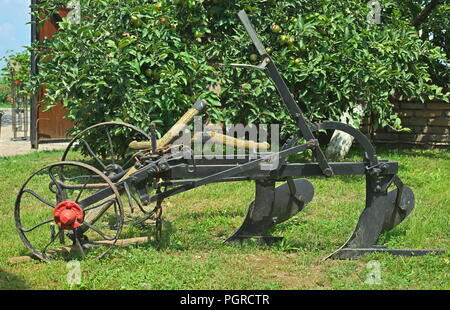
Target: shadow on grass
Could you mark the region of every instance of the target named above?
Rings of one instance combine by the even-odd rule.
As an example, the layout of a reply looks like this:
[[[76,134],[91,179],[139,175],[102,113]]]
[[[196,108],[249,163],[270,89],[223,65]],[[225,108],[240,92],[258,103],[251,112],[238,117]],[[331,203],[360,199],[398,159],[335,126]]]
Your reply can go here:
[[[385,232],[380,236],[378,241],[377,244],[379,244],[383,245],[388,243],[391,241],[395,241],[396,238],[402,237],[406,235],[406,229],[402,228],[398,228],[394,227],[393,230]]]
[[[1,269],[0,270],[0,290],[22,290],[29,289],[29,286],[24,280],[17,276],[13,274],[7,272]]]
[[[450,152],[446,151],[432,150],[422,149],[417,147],[395,146],[391,146],[382,144],[376,144],[376,149],[378,154],[381,154],[381,156],[401,156],[418,157],[416,156],[426,157],[432,159],[441,159],[445,160],[450,158]]]
[[[176,250],[186,250],[180,244],[175,242],[171,242],[173,236],[176,232],[175,228],[171,221],[162,220],[162,227],[160,240],[154,240],[154,239],[142,244],[135,244],[131,246],[138,248],[144,248],[151,247],[157,250],[175,249]],[[147,236],[151,237],[156,235],[156,229],[154,225],[145,223],[138,226],[139,231],[141,232],[137,235],[130,236],[126,236],[126,238],[133,237],[138,237]],[[121,238],[125,238],[122,235]]]
[[[240,210],[237,209],[232,211],[226,210],[214,210],[202,211],[194,212],[183,214],[178,216],[178,220],[192,220],[207,219],[219,217],[237,218],[241,218],[244,219],[247,212],[247,211],[243,212]]]

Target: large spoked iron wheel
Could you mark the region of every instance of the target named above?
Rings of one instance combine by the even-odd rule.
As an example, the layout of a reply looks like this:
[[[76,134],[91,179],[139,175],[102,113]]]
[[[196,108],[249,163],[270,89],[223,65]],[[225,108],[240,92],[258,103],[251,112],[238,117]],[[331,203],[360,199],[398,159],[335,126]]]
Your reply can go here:
[[[26,246],[36,257],[46,261],[50,261],[58,259],[91,258],[100,258],[110,251],[118,239],[122,229],[124,216],[122,202],[117,188],[106,175],[94,167],[79,162],[58,162],[42,168],[30,176],[22,186],[17,197],[14,211],[16,227],[20,237]],[[101,192],[105,193],[104,198],[92,199],[91,195]]]
[[[138,150],[132,150],[127,146],[134,141],[151,141],[151,137],[142,130],[130,124],[119,122],[104,122],[88,127],[73,138],[67,147],[60,161],[77,161],[89,164],[101,171],[113,181],[118,181],[116,176],[120,176],[122,172],[134,165],[134,156]]]
[[[140,129],[130,124],[121,122],[104,122],[92,126],[85,129],[74,137],[67,147],[60,161],[74,161],[86,163],[100,171],[109,178],[111,182],[115,184],[127,177],[127,171],[132,168],[138,159],[137,156],[139,150],[129,148],[129,144],[135,141],[140,142],[147,141],[151,141],[151,135]],[[126,184],[124,190],[120,192],[122,201],[124,205],[130,205],[124,211],[124,223],[126,227],[123,232],[124,236],[133,235],[129,231],[129,225],[141,224],[146,221],[155,220],[155,225],[159,230],[159,223],[160,219],[157,215],[158,208],[152,211],[143,205],[135,188]],[[89,217],[94,219],[99,216],[93,212]],[[145,218],[141,218],[141,212]],[[139,213],[134,211],[139,209]]]

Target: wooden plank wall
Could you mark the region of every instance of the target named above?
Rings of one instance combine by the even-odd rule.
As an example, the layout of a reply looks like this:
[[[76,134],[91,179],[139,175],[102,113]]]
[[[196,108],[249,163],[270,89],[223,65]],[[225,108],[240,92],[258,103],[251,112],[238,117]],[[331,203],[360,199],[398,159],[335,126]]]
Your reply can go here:
[[[394,111],[398,114],[402,121],[402,125],[410,129],[410,132],[399,132],[389,128],[380,129],[375,132],[371,133],[372,142],[384,144],[411,145],[422,148],[439,148],[450,149],[450,103],[439,100],[434,100],[428,99],[422,102],[418,99],[413,99],[407,100],[400,98],[398,99],[393,99],[394,107]],[[362,126],[363,131],[367,132],[367,125],[370,125],[370,120],[368,117]]]

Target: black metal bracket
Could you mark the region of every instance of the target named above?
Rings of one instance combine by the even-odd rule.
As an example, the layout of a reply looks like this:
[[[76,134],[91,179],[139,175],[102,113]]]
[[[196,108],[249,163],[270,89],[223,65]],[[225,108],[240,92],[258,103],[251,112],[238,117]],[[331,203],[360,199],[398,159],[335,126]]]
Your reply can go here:
[[[245,64],[238,64],[232,63],[231,66],[235,67],[239,67],[243,68],[252,69],[263,71],[266,69],[268,64],[269,64],[270,60],[270,58],[269,57],[265,57],[261,63],[257,66]]]

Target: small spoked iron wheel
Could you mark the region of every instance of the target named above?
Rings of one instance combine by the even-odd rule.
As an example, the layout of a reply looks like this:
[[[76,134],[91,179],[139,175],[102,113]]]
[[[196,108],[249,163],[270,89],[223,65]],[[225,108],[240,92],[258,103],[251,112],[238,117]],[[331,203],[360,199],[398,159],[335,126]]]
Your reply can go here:
[[[140,142],[145,141],[151,141],[151,137],[142,130],[130,124],[119,122],[103,122],[87,128],[75,136],[68,145],[62,157],[61,161],[76,161],[86,163],[100,170],[114,182],[120,179],[121,173],[135,164],[134,156],[139,150],[133,150],[128,147],[131,142],[136,141]]]
[[[124,219],[122,202],[117,188],[106,175],[97,169],[84,163],[74,162],[58,162],[42,168],[30,176],[22,186],[17,197],[14,211],[16,227],[20,237],[26,246],[36,257],[46,261],[56,260],[60,258],[70,259],[87,257],[100,258],[110,251],[115,244],[121,232]]]

